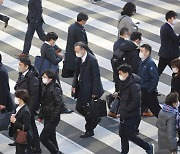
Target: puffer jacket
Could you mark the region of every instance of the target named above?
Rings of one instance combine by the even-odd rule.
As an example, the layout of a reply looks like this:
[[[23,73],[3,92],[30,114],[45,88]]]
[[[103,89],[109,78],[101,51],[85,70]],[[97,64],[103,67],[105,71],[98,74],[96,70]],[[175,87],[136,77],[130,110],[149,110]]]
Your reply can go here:
[[[158,141],[159,153],[157,154],[170,154],[171,152],[175,152],[177,151],[177,147],[176,132],[176,119],[174,115],[172,113],[161,110],[159,114],[158,119],[156,125],[158,128]]]
[[[64,106],[62,90],[59,84],[53,81],[51,81],[48,85],[42,84],[42,95],[40,111],[39,116],[40,119],[51,120],[51,122],[53,122],[59,119],[60,119],[60,115]]]

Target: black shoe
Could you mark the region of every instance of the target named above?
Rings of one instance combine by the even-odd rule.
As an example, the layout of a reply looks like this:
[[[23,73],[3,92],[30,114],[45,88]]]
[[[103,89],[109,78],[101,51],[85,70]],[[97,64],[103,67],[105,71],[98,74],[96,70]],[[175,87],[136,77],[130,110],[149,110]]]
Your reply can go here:
[[[29,54],[21,53],[17,55],[16,55],[18,59],[24,57],[29,57]]]
[[[86,138],[94,136],[94,132],[93,131],[91,132],[85,132],[84,134],[80,135],[80,138]]]
[[[41,153],[42,152],[40,148],[39,148],[33,147],[35,148],[32,148],[33,153],[36,154]]]
[[[58,150],[57,154],[65,154],[63,152],[59,151]]]
[[[180,146],[180,140],[178,140],[177,143],[178,146]]]
[[[92,129],[94,129],[98,124],[99,122],[100,124],[101,118],[98,118],[92,122]]]
[[[10,146],[16,146],[15,143],[15,142],[11,143],[7,144]]]
[[[64,114],[69,114],[73,112],[72,110],[66,108],[65,107],[61,113]]]
[[[3,16],[3,20],[5,23],[4,29],[5,28],[6,28],[8,24],[8,22],[10,18],[6,16]]]

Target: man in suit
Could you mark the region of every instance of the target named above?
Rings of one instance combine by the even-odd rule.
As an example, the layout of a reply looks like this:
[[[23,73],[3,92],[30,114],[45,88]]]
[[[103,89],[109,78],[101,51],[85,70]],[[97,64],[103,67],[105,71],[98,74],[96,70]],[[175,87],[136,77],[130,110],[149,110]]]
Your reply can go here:
[[[159,51],[159,56],[158,71],[159,75],[161,75],[167,65],[171,68],[171,64],[170,66],[171,61],[179,57],[180,53],[179,49],[180,43],[180,35],[176,35],[175,30],[174,32],[174,27],[177,15],[174,11],[171,10],[166,13],[165,17],[167,21],[165,24],[163,24],[160,30],[161,45]]]
[[[9,78],[8,73],[5,67],[2,62],[2,57],[0,53],[0,111],[3,111],[1,110],[6,109],[8,112],[13,111],[14,111],[15,107],[11,97],[9,83]]]
[[[27,104],[28,108],[29,107],[31,114],[31,123],[33,134],[32,148],[34,153],[41,153],[39,136],[38,133],[37,127],[35,123],[35,113],[39,106],[39,95],[40,97],[39,90],[39,83],[38,74],[36,70],[31,64],[31,62],[29,58],[27,57],[21,57],[19,60],[19,68],[18,66],[19,76],[18,81],[17,81],[15,86],[15,90],[24,89],[28,91],[30,98]]]
[[[42,9],[42,4],[41,0],[29,0],[28,5],[28,14],[26,20],[27,18],[28,25],[25,37],[23,52],[19,55],[17,56],[27,56],[29,55],[29,51],[31,46],[32,39],[35,31],[36,31],[40,39],[44,42],[45,40],[46,35],[43,29],[43,25],[44,21],[42,15],[43,10]]]
[[[94,135],[94,130],[98,123],[100,122],[101,118],[97,118],[92,116],[88,110],[88,105],[89,103],[92,99],[101,97],[104,92],[101,81],[100,76],[100,72],[98,63],[96,58],[91,54],[86,51],[87,47],[86,46],[83,42],[77,42],[74,47],[75,53],[78,58],[78,62],[76,70],[74,74],[73,82],[72,87],[72,94],[77,98],[76,109],[78,112],[84,116],[86,121],[85,128],[86,132],[79,137],[84,138],[90,137]]]
[[[5,24],[4,28],[6,28],[8,24],[8,22],[10,18],[1,14],[0,15],[0,20],[2,20]],[[0,0],[0,5],[2,5],[4,0]]]
[[[88,15],[87,15],[82,12],[77,15],[77,21],[75,23],[71,24],[69,28],[68,29],[68,34],[66,48],[65,59],[63,69],[66,70],[67,74],[68,75],[64,76],[63,75],[62,73],[62,77],[74,77],[73,76],[76,66],[76,58],[74,50],[74,45],[75,43],[80,41],[87,45],[88,45],[88,41],[85,29],[83,26],[84,25],[85,25],[88,19]],[[92,54],[92,51],[87,47],[87,51],[90,51]]]

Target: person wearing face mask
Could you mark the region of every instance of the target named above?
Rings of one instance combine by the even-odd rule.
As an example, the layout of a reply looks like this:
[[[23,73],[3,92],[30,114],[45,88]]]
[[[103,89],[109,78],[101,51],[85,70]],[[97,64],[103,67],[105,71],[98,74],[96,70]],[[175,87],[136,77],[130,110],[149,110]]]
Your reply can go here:
[[[166,98],[165,103],[159,113],[158,119],[156,125],[158,128],[158,154],[176,154],[177,152],[177,145],[176,132],[180,127],[180,114],[178,110],[179,103],[178,98],[179,97],[178,93],[174,92],[169,94],[168,94]]]
[[[63,110],[64,106],[63,97],[61,86],[57,83],[56,82],[56,75],[53,71],[49,70],[45,71],[42,77],[42,95],[40,111],[39,113],[38,120],[40,123],[43,119],[44,121],[44,127],[40,135],[40,139],[42,143],[51,153],[52,154],[62,154],[61,150],[60,152],[59,149],[58,144],[56,138],[56,128],[60,121],[60,115]]]
[[[175,12],[171,10],[167,12],[165,16],[167,22],[161,26],[160,33],[161,44],[158,55],[159,55],[158,71],[159,75],[160,76],[164,70],[167,65],[171,68],[171,61],[179,57],[180,56],[180,52],[179,48],[180,44],[180,34],[178,35],[175,33],[174,28],[175,23],[177,16],[176,12]]]
[[[17,106],[15,114],[12,114],[10,120],[11,124],[10,122],[9,133],[10,137],[14,137],[15,141],[16,139],[17,135],[17,131],[20,130],[24,130],[27,134],[27,144],[20,144],[16,142],[15,142],[16,150],[16,154],[32,154],[31,148],[32,134],[31,119],[31,115],[29,109],[27,105],[29,97],[27,90],[23,89],[20,89],[15,91],[15,103]]]
[[[122,64],[122,65],[118,67],[119,78],[120,79],[119,84],[120,93],[119,91],[120,105],[119,109],[120,115],[119,134],[119,135],[121,139],[121,149],[122,149],[121,153],[123,154],[127,154],[129,151],[129,141],[131,141],[145,150],[147,154],[153,154],[153,146],[150,144],[144,141],[139,137],[137,135],[137,128],[139,125],[141,118],[140,112],[141,104],[141,96],[140,81],[141,81],[140,77],[135,74],[132,73],[132,70],[130,65],[126,64]]]
[[[31,113],[31,123],[33,134],[32,149],[34,153],[41,153],[40,143],[39,138],[39,136],[36,124],[35,123],[35,116],[36,112],[39,108],[40,104],[40,91],[39,80],[39,76],[37,71],[33,65],[32,67],[29,57],[20,57],[19,60],[19,67],[18,65],[19,76],[14,89],[17,90],[21,89],[25,89],[28,91],[30,98],[26,104],[27,104]],[[11,143],[10,145],[12,145]]]
[[[151,57],[151,52],[152,50],[151,46],[147,44],[143,44],[140,48],[139,56],[141,59],[141,61],[138,74],[141,78],[141,82],[140,83],[142,96],[141,99],[142,103],[141,104],[141,113],[143,113],[147,107],[148,108],[149,108],[152,113],[157,117],[161,108],[157,97],[157,87],[159,79],[159,77],[157,67],[152,58]],[[150,98],[152,99],[149,99]]]
[[[85,127],[86,132],[79,137],[84,138],[90,137],[94,135],[94,130],[97,125],[101,120],[101,118],[94,117],[94,116],[87,111],[88,109],[88,104],[93,100],[91,99],[99,98],[103,95],[104,91],[102,85],[100,74],[99,66],[97,60],[93,55],[86,51],[86,46],[87,45],[82,42],[77,42],[74,46],[75,54],[78,58],[78,62],[76,70],[74,76],[72,86],[72,96],[77,99],[76,106],[76,110],[85,117],[86,122]]]

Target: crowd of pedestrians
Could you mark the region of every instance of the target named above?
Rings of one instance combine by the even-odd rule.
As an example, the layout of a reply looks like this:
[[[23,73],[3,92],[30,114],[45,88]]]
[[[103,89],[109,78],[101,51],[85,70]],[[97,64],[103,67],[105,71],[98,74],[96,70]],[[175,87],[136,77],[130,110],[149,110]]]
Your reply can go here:
[[[33,66],[29,57],[29,51],[35,30],[42,41],[43,41],[40,52],[42,58],[48,60],[50,64],[54,65],[58,67],[59,62],[63,60],[62,77],[73,79],[71,93],[73,98],[77,100],[75,109],[85,118],[85,133],[79,136],[82,138],[86,138],[94,136],[94,130],[101,120],[101,117],[94,117],[88,109],[91,101],[95,99],[99,99],[104,93],[98,62],[92,51],[88,45],[88,40],[84,26],[88,20],[88,15],[82,12],[77,15],[77,20],[69,26],[67,40],[65,56],[61,52],[61,48],[56,45],[58,35],[54,32],[45,33],[42,26],[44,22],[42,15],[42,7],[41,0],[29,0],[28,5],[28,13],[27,17],[28,25],[22,52],[18,56],[19,61],[18,66],[19,75],[15,86],[14,101],[11,98],[7,71],[2,63],[2,57],[0,53],[0,111],[14,112],[10,118],[9,136],[14,137],[14,143],[8,144],[16,147],[16,154],[24,154],[41,153],[40,141],[52,154],[60,154],[61,152],[56,139],[56,128],[60,121],[60,115],[63,113],[71,113],[72,111],[66,108],[63,98],[63,90],[60,83],[59,70],[53,71],[50,65],[46,71],[40,74],[35,66]],[[119,115],[120,119],[119,128],[119,134],[121,141],[121,154],[127,154],[129,151],[129,140],[144,149],[147,154],[154,154],[154,148],[152,144],[146,142],[138,136],[139,132],[139,126],[143,113],[149,111],[157,118],[158,138],[158,153],[167,154],[173,154],[177,153],[177,147],[180,146],[180,140],[176,141],[176,131],[180,138],[180,115],[179,111],[180,89],[180,61],[179,56],[180,36],[174,32],[174,27],[177,14],[173,11],[168,11],[165,16],[167,22],[161,27],[160,32],[161,45],[159,51],[159,61],[158,68],[151,57],[152,47],[148,44],[141,45],[143,34],[138,31],[137,25],[133,22],[131,18],[136,12],[136,4],[127,1],[119,17],[117,26],[118,30],[118,37],[113,47],[113,54],[111,61],[113,72],[113,80],[115,84],[115,92],[107,97],[107,102],[110,109],[109,116],[115,118]],[[171,90],[165,100],[165,104],[161,107],[158,100],[157,86],[161,75],[167,65],[172,69]],[[26,132],[27,144],[21,144],[17,139],[19,134],[19,130]],[[35,120],[38,115],[38,121],[44,123],[44,127],[39,136]],[[0,20],[4,21],[6,28],[9,18],[0,14]],[[89,0],[94,4],[98,1]]]

